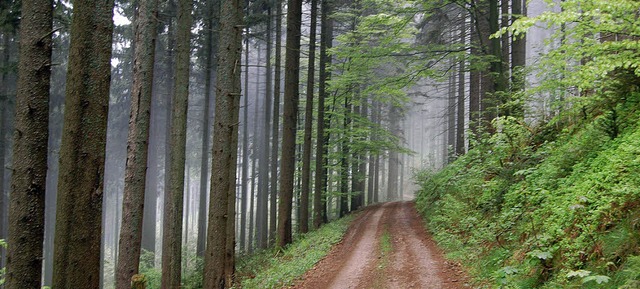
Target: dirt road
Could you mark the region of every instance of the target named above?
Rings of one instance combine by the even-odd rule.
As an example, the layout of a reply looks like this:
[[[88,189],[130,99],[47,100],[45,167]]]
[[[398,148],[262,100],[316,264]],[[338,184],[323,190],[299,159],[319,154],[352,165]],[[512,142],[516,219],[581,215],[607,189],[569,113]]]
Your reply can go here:
[[[418,288],[450,288],[454,289],[467,288],[464,275],[459,265],[445,261],[441,253],[424,229],[423,223],[412,202],[395,202],[368,207],[356,218],[340,244],[336,246],[326,258],[322,260],[299,281],[293,288]]]

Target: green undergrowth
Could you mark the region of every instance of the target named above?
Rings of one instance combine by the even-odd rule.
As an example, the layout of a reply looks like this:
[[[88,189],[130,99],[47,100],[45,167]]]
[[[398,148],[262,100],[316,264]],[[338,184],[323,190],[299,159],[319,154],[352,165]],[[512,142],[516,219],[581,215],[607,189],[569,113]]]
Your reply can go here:
[[[236,260],[236,288],[278,288],[285,287],[291,284],[327,254],[334,245],[340,241],[354,217],[354,213],[345,217],[324,225],[318,230],[296,236],[294,242],[281,250],[273,248],[261,251],[251,255],[239,256]],[[201,258],[190,255],[183,255],[183,265],[182,284],[181,288],[190,289],[202,288],[202,273],[204,264]],[[160,288],[161,278],[161,271],[154,264],[154,254],[144,250],[140,262],[140,273],[147,278],[147,288]],[[0,278],[3,272],[0,271]]]
[[[480,288],[640,288],[640,93],[631,92],[613,103],[603,106],[602,102],[574,113],[568,113],[548,123],[533,127],[513,118],[498,118],[493,124],[497,132],[473,144],[474,148],[439,172],[422,171],[415,176],[421,187],[417,199],[417,206],[435,239],[448,253],[449,257],[463,261]]]
[[[372,289],[385,288],[386,281],[386,277],[384,273],[388,267],[391,255],[393,251],[392,237],[389,230],[388,225],[385,225],[384,229],[381,235],[379,243],[376,249],[377,258],[377,262],[375,270],[374,278],[370,286]]]
[[[380,242],[380,247],[381,259],[379,267],[382,269],[386,267],[388,264],[390,255],[392,252],[393,248],[391,240],[391,235],[388,229],[388,227],[385,227],[385,229],[381,237]]]
[[[239,258],[237,264],[237,280],[240,288],[280,288],[292,285],[295,280],[309,270],[320,260],[327,255],[331,248],[341,240],[349,225],[354,215],[350,215],[322,226],[319,230],[313,231],[301,236],[282,250],[272,249],[263,251],[253,255]]]

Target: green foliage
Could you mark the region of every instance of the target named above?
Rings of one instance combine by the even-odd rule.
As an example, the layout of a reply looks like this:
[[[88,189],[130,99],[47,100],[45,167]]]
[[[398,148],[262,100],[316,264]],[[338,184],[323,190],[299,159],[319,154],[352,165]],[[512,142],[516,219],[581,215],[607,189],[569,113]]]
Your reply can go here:
[[[160,269],[154,266],[154,261],[155,257],[154,253],[146,250],[143,250],[140,257],[139,274],[143,274],[147,280],[147,288],[160,288],[161,280],[162,273]]]
[[[507,31],[520,36],[533,26],[546,26],[555,32],[548,40],[549,47],[556,47],[544,55],[535,70],[543,81],[536,89],[529,90],[533,95],[541,91],[550,92],[559,99],[581,105],[590,103],[604,97],[625,97],[618,93],[593,93],[611,88],[611,83],[619,79],[620,73],[640,77],[640,43],[636,40],[640,33],[637,23],[637,16],[628,11],[639,11],[640,2],[632,0],[609,1],[603,0],[568,0],[564,1],[545,1],[552,8],[534,17],[521,17],[508,28],[503,28],[502,33]],[[626,89],[637,90],[638,82],[628,82]],[[559,103],[564,107],[571,107],[564,103]]]
[[[472,274],[482,283],[490,283],[499,288],[618,288],[624,286],[632,288],[638,284],[638,256],[640,252],[640,151],[640,115],[638,111],[638,94],[634,92],[622,93],[618,90],[617,102],[607,97],[600,97],[586,108],[592,112],[581,122],[568,113],[549,123],[534,127],[510,117],[494,120],[497,132],[472,141],[475,148],[439,172],[422,171],[414,175],[421,188],[417,198],[417,204],[435,238],[449,253],[450,257],[464,260]],[[612,106],[616,112],[618,134],[611,135],[611,115],[603,112],[612,111]]]
[[[348,227],[353,216],[351,215],[325,225],[318,230],[303,235],[282,250],[272,249],[263,251],[254,255],[240,258],[237,263],[237,278],[241,288],[279,288],[291,285],[300,276],[308,270],[328,253],[332,246],[341,240]]]

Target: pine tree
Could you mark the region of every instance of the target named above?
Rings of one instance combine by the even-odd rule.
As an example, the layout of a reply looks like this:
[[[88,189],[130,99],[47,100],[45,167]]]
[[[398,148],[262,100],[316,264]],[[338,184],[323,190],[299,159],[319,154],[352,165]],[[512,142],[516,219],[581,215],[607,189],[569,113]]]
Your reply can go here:
[[[241,95],[240,67],[243,18],[242,2],[238,0],[222,2],[220,13],[220,32],[219,43],[221,43],[217,67],[216,99],[214,129],[213,157],[211,181],[211,193],[209,209],[209,220],[207,232],[207,244],[204,262],[203,284],[205,289],[220,288],[230,288],[233,284],[234,262],[235,202],[238,137],[239,104]]]
[[[285,64],[285,84],[283,114],[283,132],[279,192],[277,236],[277,247],[283,247],[292,242],[291,221],[294,173],[295,171],[295,140],[296,136],[299,94],[299,75],[301,24],[302,6],[302,0],[288,0],[286,51]]]
[[[52,2],[48,0],[24,0],[22,4],[22,20],[20,26],[20,54],[18,68],[18,79],[16,101],[15,126],[13,155],[14,159],[9,210],[7,273],[6,278],[6,289],[34,288],[41,288],[41,283],[45,209],[45,194],[47,167],[47,156],[49,109],[49,97],[51,69],[52,41],[51,37],[53,8]],[[0,167],[0,174],[4,174],[4,167]],[[3,147],[0,154],[4,154]],[[5,185],[0,181],[0,186]]]
[[[186,142],[187,112],[189,88],[190,48],[193,1],[189,0],[178,0],[178,9],[176,41],[175,80],[173,91],[170,134],[170,158],[168,172],[168,185],[165,189],[164,220],[162,262],[162,288],[179,288],[181,283],[183,210]]]
[[[116,277],[116,288],[125,289],[130,287],[131,277],[138,273],[141,248],[145,193],[145,184],[146,178],[151,104],[153,81],[153,74],[155,54],[155,44],[157,16],[157,0],[143,0],[138,3],[138,14],[135,20],[135,45],[133,71],[133,82],[131,91],[131,109],[129,121],[129,132],[127,142],[127,159],[125,171],[125,185],[123,198],[122,221],[119,244],[119,250]]]
[[[71,39],[66,90],[64,124],[60,157],[58,192],[55,233],[53,288],[100,288],[100,250],[102,227],[101,223],[107,118],[111,67],[111,58],[113,1],[75,0],[73,4],[74,10],[71,23]]]

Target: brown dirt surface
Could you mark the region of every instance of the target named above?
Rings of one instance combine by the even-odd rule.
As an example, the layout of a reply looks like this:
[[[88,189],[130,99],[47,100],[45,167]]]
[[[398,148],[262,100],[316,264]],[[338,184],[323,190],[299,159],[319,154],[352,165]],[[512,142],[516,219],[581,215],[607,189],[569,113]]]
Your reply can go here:
[[[303,276],[292,288],[310,288],[315,289],[336,288],[414,288],[453,289],[470,288],[467,277],[459,264],[445,260],[442,253],[425,229],[423,221],[417,212],[413,202],[392,202],[367,207],[354,220],[342,241],[332,249],[330,253]]]

